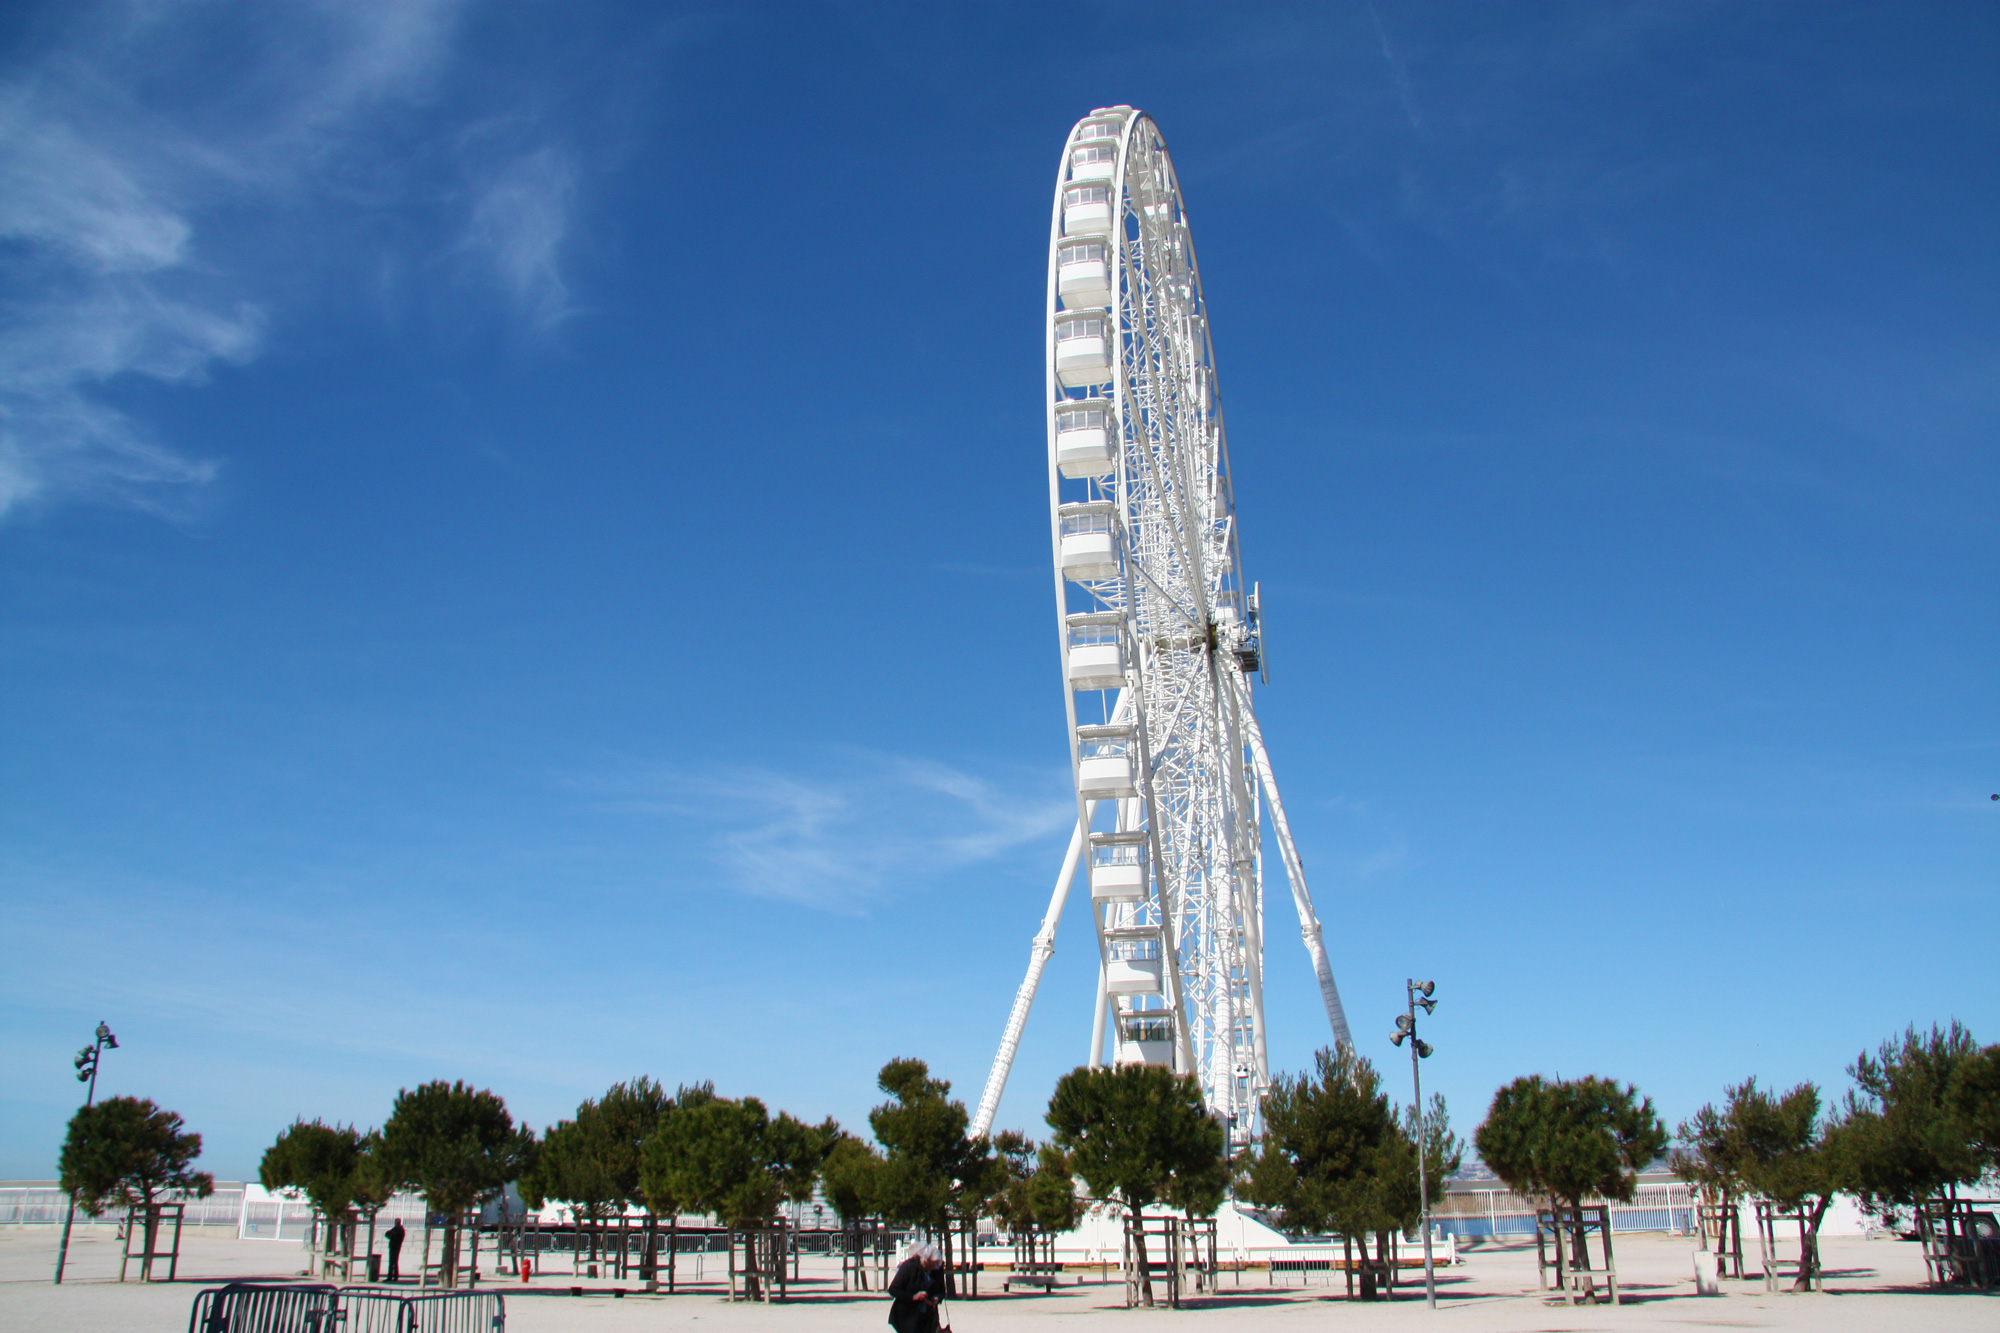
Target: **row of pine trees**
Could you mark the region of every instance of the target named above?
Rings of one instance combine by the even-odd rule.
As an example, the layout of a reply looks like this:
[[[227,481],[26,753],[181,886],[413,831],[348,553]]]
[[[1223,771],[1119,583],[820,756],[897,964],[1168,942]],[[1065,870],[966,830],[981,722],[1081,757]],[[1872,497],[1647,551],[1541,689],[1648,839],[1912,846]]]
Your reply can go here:
[[[1319,1051],[1312,1071],[1273,1080],[1261,1140],[1232,1156],[1225,1126],[1206,1112],[1195,1080],[1156,1067],[1079,1068],[1060,1079],[1047,1106],[1048,1142],[1011,1132],[974,1138],[965,1107],[920,1059],[897,1059],[882,1067],[866,1140],[830,1120],[811,1125],[749,1096],[728,1099],[703,1082],[668,1090],[648,1077],[617,1084],[538,1137],[492,1092],[440,1081],[400,1091],[379,1131],[302,1119],[279,1134],[259,1165],[264,1186],[303,1194],[327,1225],[330,1246],[352,1248],[355,1228],[401,1190],[417,1191],[447,1221],[442,1282],[456,1283],[458,1221],[513,1182],[530,1208],[558,1200],[586,1222],[641,1208],[649,1229],[697,1214],[736,1229],[767,1225],[786,1203],[821,1197],[844,1222],[873,1217],[945,1240],[985,1217],[1017,1235],[1071,1230],[1090,1200],[1115,1202],[1133,1216],[1158,1208],[1210,1216],[1231,1191],[1289,1233],[1374,1238],[1379,1250],[1419,1221],[1419,1169],[1434,1198],[1465,1155],[1441,1096],[1422,1111],[1392,1102],[1371,1062],[1346,1047]],[[1670,1150],[1673,1170],[1723,1204],[1756,1196],[1804,1213],[1800,1282],[1817,1269],[1815,1232],[1835,1195],[1852,1195],[1884,1218],[2000,1170],[2000,1046],[1981,1046],[1959,1023],[1910,1031],[1857,1058],[1852,1089],[1833,1104],[1810,1082],[1777,1094],[1746,1078],[1669,1134],[1649,1099],[1614,1079],[1522,1077],[1498,1090],[1472,1140],[1485,1164],[1512,1190],[1575,1208],[1588,1199],[1631,1200],[1638,1173]],[[137,1098],[111,1098],[77,1113],[62,1151],[62,1185],[93,1215],[114,1203],[150,1207],[168,1195],[207,1196],[213,1181],[191,1167],[201,1144],[176,1115]]]

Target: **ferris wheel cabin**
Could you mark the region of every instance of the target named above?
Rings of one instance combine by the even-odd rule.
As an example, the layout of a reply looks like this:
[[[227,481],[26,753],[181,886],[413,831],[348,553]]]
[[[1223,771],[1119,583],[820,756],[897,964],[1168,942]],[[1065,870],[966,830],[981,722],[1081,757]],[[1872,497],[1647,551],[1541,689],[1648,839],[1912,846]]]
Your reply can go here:
[[[1070,162],[1070,178],[1073,183],[1100,181],[1110,182],[1114,176],[1117,152],[1115,140],[1116,126],[1102,126],[1112,131],[1110,139],[1086,143],[1072,151]]]
[[[1055,322],[1055,367],[1058,379],[1067,388],[1092,387],[1111,380],[1111,361],[1110,320],[1103,310],[1058,313]]]
[[[1055,410],[1057,464],[1063,476],[1073,479],[1107,475],[1114,470],[1112,416],[1108,400],[1094,399],[1058,405]]]
[[[1146,845],[1148,835],[1142,830],[1092,833],[1089,879],[1093,903],[1137,902],[1144,898],[1146,886]]]
[[[1161,943],[1157,929],[1148,927],[1128,930],[1108,930],[1103,933],[1105,948],[1106,990],[1111,995],[1157,995],[1162,993],[1164,966]]]
[[[1123,647],[1124,617],[1119,611],[1072,614],[1066,618],[1068,645],[1066,669],[1072,691],[1116,690],[1125,684],[1125,664]]]
[[[1060,560],[1064,578],[1078,582],[1094,582],[1118,578],[1120,571],[1116,538],[1115,504],[1110,501],[1089,501],[1062,505],[1058,511],[1060,530]]]
[[[1110,242],[1105,237],[1084,237],[1064,240],[1058,247],[1058,293],[1066,307],[1071,310],[1108,307],[1111,299]]]
[[[1115,1060],[1117,1065],[1142,1064],[1171,1067],[1174,1063],[1174,1018],[1171,1010],[1121,1011],[1117,1016],[1117,1037]]]
[[[1087,800],[1134,797],[1138,795],[1135,755],[1135,732],[1133,726],[1122,724],[1078,726],[1076,730],[1079,747],[1078,784],[1080,794]]]
[[[1063,231],[1069,237],[1109,234],[1113,228],[1113,187],[1108,183],[1085,183],[1068,185],[1063,191]]]

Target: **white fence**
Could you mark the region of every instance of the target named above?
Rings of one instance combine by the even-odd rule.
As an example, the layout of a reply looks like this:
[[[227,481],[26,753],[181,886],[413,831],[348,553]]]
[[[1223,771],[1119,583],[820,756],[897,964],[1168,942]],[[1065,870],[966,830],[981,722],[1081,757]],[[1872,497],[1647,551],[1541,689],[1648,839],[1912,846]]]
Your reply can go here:
[[[168,1200],[185,1204],[184,1225],[190,1227],[229,1227],[241,1239],[303,1241],[312,1228],[312,1210],[304,1201],[276,1197],[256,1184],[220,1181],[207,1199]],[[0,1182],[0,1226],[61,1225],[68,1213],[69,1198],[54,1182]],[[426,1212],[420,1196],[399,1193],[377,1216],[378,1233],[398,1218],[412,1231],[421,1230]],[[113,1207],[96,1221],[104,1225],[122,1222],[125,1210]],[[93,1220],[79,1211],[76,1221],[87,1225]]]

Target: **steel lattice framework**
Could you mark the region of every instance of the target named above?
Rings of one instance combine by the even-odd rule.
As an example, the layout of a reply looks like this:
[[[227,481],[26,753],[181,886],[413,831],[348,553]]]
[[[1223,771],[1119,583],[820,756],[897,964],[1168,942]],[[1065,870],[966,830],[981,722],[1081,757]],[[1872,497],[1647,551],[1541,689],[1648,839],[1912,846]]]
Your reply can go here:
[[[989,1131],[1078,867],[1087,863],[1100,962],[1089,1063],[1104,1064],[1107,1027],[1113,1032],[1115,1062],[1163,1063],[1198,1076],[1210,1109],[1229,1120],[1239,1141],[1254,1135],[1269,1074],[1263,994],[1263,817],[1267,809],[1336,1043],[1351,1040],[1311,900],[1252,707],[1250,676],[1261,672],[1258,594],[1244,583],[1212,341],[1188,219],[1170,156],[1153,120],[1127,106],[1097,110],[1074,126],[1062,155],[1051,227],[1048,298],[1049,487],[1057,614],[1079,820],[973,1122],[974,1133]]]

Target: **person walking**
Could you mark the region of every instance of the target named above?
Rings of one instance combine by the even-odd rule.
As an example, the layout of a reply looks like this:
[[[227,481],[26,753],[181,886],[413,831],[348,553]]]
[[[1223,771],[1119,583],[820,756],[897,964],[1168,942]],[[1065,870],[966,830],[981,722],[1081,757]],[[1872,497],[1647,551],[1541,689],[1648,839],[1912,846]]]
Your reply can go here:
[[[399,1281],[399,1255],[406,1233],[401,1219],[397,1217],[383,1235],[387,1250],[387,1262],[386,1281],[391,1282]]]
[[[913,1243],[891,1281],[887,1291],[892,1299],[888,1322],[897,1333],[939,1333],[938,1302],[944,1291],[941,1254],[935,1245],[919,1242]]]

